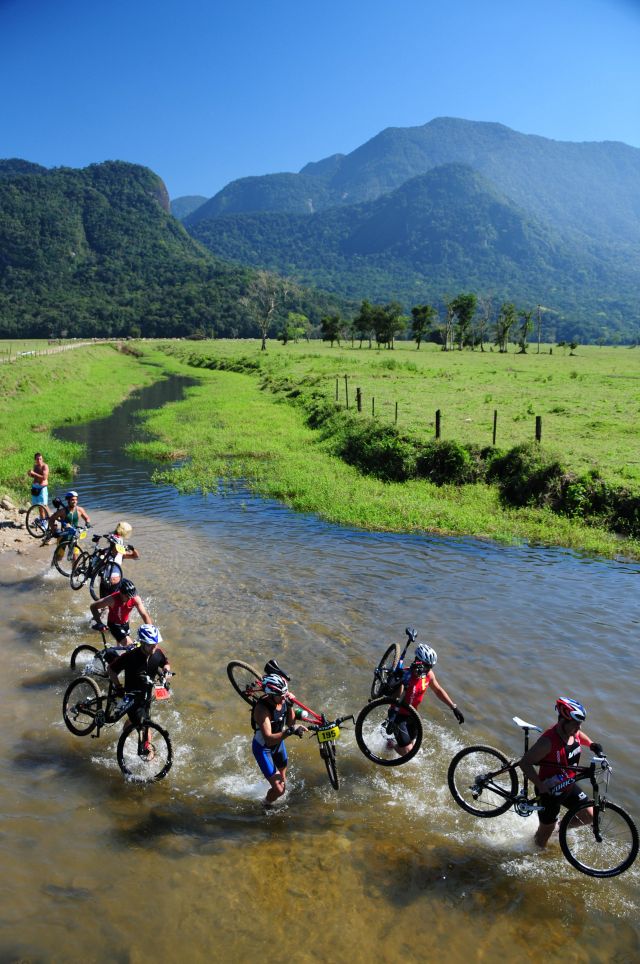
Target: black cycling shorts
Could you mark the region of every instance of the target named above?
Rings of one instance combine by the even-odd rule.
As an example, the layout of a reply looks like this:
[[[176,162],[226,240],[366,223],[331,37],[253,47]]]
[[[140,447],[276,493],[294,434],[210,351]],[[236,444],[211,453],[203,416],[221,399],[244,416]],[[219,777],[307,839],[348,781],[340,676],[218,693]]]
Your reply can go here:
[[[543,810],[538,811],[539,823],[548,825],[554,823],[558,816],[561,807],[572,808],[578,804],[588,801],[588,796],[574,783],[568,791],[559,796],[554,796],[550,794],[540,794],[540,803],[544,806]]]
[[[116,641],[116,642],[120,642],[128,636],[130,632],[130,628],[129,623],[120,624],[112,622],[108,622],[107,625],[109,630]]]
[[[395,720],[393,733],[396,741],[399,747],[405,747],[414,742],[417,736],[419,723],[414,715],[408,716],[398,715]]]

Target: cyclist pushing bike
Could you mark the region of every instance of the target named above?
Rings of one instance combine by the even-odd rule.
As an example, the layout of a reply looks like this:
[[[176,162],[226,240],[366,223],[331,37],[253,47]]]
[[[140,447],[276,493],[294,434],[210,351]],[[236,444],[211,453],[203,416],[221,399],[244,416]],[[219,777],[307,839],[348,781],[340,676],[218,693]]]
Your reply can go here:
[[[53,502],[59,506],[54,514],[49,517],[47,530],[45,534],[45,542],[54,537],[59,539],[56,555],[62,557],[65,550],[65,528],[70,527],[77,529],[80,524],[80,520],[84,521],[88,528],[91,523],[87,513],[78,503],[78,492],[71,490],[65,494],[66,505],[60,505],[58,500]],[[80,553],[76,548],[73,553]]]
[[[114,686],[117,695],[129,694],[132,698],[131,705],[127,711],[131,723],[135,726],[141,726],[148,717],[152,690],[152,686],[148,681],[157,677],[164,683],[170,673],[170,665],[167,656],[159,647],[162,638],[158,628],[149,623],[140,626],[137,633],[139,645],[123,652],[107,665],[107,673]],[[123,670],[125,675],[123,688],[119,683],[118,676]]]
[[[594,742],[580,729],[580,725],[586,718],[586,712],[582,704],[571,698],[559,697],[554,705],[559,717],[556,724],[544,732],[518,763],[526,777],[534,784],[540,795],[540,804],[544,808],[538,811],[539,826],[533,839],[539,848],[545,847],[556,825],[556,821],[561,807],[571,808],[586,801],[589,797],[576,786],[577,769],[582,746],[586,746],[598,756],[603,755],[603,747],[598,743]],[[585,824],[593,819],[593,810],[589,807],[581,812],[577,820]]]
[[[416,647],[414,659],[408,669],[402,669],[393,672],[389,680],[391,697],[401,704],[389,712],[387,730],[394,749],[401,756],[407,755],[413,748],[417,736],[416,719],[406,707],[417,708],[421,703],[427,691],[430,687],[440,701],[451,709],[460,725],[464,722],[463,714],[436,678],[433,668],[437,661],[437,654],[430,645],[420,644]]]
[[[252,708],[251,721],[254,732],[252,744],[252,752],[263,775],[270,785],[264,801],[265,806],[270,806],[277,800],[283,796],[286,790],[286,773],[288,758],[284,742],[289,736],[295,735],[301,738],[308,728],[301,724],[296,724],[294,706],[287,698],[289,694],[287,681],[282,674],[268,673],[262,677],[262,688],[265,695],[258,699]]]

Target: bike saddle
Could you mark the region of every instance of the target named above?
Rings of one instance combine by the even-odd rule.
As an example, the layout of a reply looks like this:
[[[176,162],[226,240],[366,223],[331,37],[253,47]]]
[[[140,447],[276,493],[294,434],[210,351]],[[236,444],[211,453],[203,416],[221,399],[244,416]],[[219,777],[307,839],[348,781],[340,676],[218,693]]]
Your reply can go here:
[[[541,728],[533,724],[528,723],[517,716],[512,718],[514,723],[518,726],[526,730],[533,730],[538,732],[542,732]]]
[[[414,642],[418,634],[417,630],[416,630],[411,627],[406,627],[405,632],[409,638],[410,642]]]
[[[264,675],[274,674],[274,673],[283,677],[285,680],[290,681],[290,677],[278,664],[276,658],[268,660],[264,667]]]

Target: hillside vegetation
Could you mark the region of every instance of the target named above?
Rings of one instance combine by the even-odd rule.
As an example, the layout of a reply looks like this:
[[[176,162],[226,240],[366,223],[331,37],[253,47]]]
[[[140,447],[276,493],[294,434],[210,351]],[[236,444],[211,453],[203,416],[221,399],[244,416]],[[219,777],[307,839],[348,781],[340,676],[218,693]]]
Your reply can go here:
[[[113,161],[79,170],[57,169],[48,171],[22,161],[11,160],[0,164],[0,337],[94,336],[133,335],[174,337],[194,334],[254,334],[257,330],[256,319],[244,299],[250,292],[253,272],[218,260],[189,236],[180,223],[169,214],[169,202],[163,182],[147,168]],[[332,301],[297,290],[291,305],[318,317]]]

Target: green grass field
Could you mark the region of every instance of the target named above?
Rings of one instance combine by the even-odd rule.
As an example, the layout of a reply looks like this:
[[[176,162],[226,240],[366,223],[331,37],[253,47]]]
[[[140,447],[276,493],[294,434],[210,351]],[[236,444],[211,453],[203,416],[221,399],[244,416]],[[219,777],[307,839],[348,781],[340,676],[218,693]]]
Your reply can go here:
[[[149,415],[146,425],[159,439],[137,447],[138,453],[165,460],[188,455],[182,467],[161,472],[162,478],[185,490],[215,491],[220,477],[241,477],[261,494],[283,500],[297,510],[317,513],[328,520],[348,525],[402,531],[430,531],[516,542],[522,540],[560,545],[610,556],[640,557],[640,542],[620,538],[607,530],[539,508],[514,509],[501,506],[496,488],[483,484],[438,487],[421,479],[389,484],[362,474],[332,454],[330,441],[306,425],[304,412],[282,393],[262,390],[260,374],[303,386],[314,384],[333,398],[337,384],[344,403],[344,373],[354,393],[357,386],[374,394],[379,419],[393,420],[398,399],[401,427],[432,436],[435,407],[442,409],[445,434],[482,443],[490,442],[493,408],[502,413],[497,440],[507,447],[526,437],[521,416],[524,407],[531,438],[536,412],[528,414],[529,385],[536,389],[543,416],[543,433],[548,430],[550,409],[562,405],[571,410],[559,424],[567,426],[568,444],[559,446],[566,457],[572,439],[574,465],[591,465],[595,459],[609,478],[631,480],[626,457],[632,450],[632,439],[609,413],[610,433],[600,428],[587,445],[582,437],[590,432],[589,396],[598,385],[611,387],[611,395],[597,398],[598,411],[611,413],[617,407],[637,416],[640,403],[637,387],[631,400],[620,385],[634,384],[639,355],[627,349],[590,349],[582,356],[505,356],[464,353],[452,355],[401,345],[392,352],[352,348],[333,349],[319,344],[280,345],[272,342],[266,354],[255,341],[219,341],[200,343],[179,342],[163,346],[175,361],[191,358],[219,359],[243,369],[255,364],[259,368],[252,374],[189,367],[189,371],[202,377],[202,384],[189,390],[187,399]],[[480,402],[490,407],[490,416],[467,422]],[[513,430],[509,440],[500,435],[501,424]]]
[[[398,342],[393,350],[329,346],[318,342],[282,345],[270,340],[268,351],[260,353],[258,341],[222,340],[213,342],[177,343],[170,350],[182,359],[193,353],[226,359],[245,358],[256,360],[266,372],[284,375],[303,384],[313,380],[333,399],[337,385],[339,400],[345,405],[345,374],[349,388],[350,406],[355,407],[356,388],[361,388],[363,413],[370,416],[375,399],[375,414],[378,419],[394,423],[398,404],[398,427],[426,439],[434,436],[436,409],[441,410],[441,437],[481,445],[491,445],[494,411],[498,411],[496,444],[504,449],[535,438],[535,416],[542,416],[542,445],[558,453],[569,467],[579,473],[596,467],[606,480],[640,489],[640,349],[579,347],[574,356],[566,349],[543,347],[539,355],[533,345],[527,354],[470,351],[445,353],[430,343],[417,351],[414,343]]]

